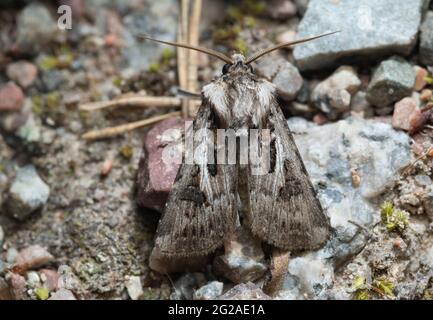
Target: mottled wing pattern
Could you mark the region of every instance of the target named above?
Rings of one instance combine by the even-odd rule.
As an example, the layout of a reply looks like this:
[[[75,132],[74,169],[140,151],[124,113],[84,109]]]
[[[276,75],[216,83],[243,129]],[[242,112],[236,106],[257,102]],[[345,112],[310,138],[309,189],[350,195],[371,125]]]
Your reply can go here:
[[[276,102],[271,102],[270,113],[266,127],[271,130],[271,162],[269,173],[264,175],[252,175],[251,170],[251,165],[246,169],[247,185],[249,196],[249,203],[246,212],[246,222],[253,234],[268,243],[277,247],[288,250],[304,250],[318,248],[325,242],[329,234],[329,222],[322,209],[291,133],[290,132],[285,119],[279,106]]]
[[[177,258],[197,256],[204,256],[221,246],[226,235],[233,230],[237,217],[236,195],[237,191],[237,172],[236,165],[188,164],[184,162],[180,168],[170,194],[162,217],[159,223],[155,240],[155,248],[163,258]],[[194,131],[205,128],[213,129],[214,123],[212,109],[208,101],[204,100],[193,123]],[[200,141],[194,140],[194,149],[199,145],[205,146],[208,136],[201,136]],[[205,151],[197,153],[206,158]]]

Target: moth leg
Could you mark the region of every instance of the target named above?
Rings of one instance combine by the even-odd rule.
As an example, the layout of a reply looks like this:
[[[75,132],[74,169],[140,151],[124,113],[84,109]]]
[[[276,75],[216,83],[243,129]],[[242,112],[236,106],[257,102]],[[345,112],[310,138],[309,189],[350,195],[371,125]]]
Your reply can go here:
[[[270,267],[269,272],[265,280],[263,287],[263,291],[270,296],[273,297],[276,295],[281,288],[285,277],[287,273],[290,256],[290,251],[280,249],[273,246],[272,250]]]

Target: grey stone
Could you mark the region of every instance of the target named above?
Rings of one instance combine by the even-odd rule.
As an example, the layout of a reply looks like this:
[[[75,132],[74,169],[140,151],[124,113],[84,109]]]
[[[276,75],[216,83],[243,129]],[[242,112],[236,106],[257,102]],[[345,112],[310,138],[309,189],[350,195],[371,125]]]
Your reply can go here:
[[[213,300],[220,296],[222,294],[224,285],[222,282],[216,281],[212,281],[195,291],[194,296],[194,300]]]
[[[420,46],[419,50],[420,60],[423,64],[431,66],[433,65],[433,11],[429,11],[426,15],[424,22],[422,23],[420,37]]]
[[[59,30],[55,21],[46,7],[39,3],[31,3],[25,7],[18,17],[17,24],[17,40],[20,50],[35,53],[41,49],[48,43],[53,40]]]
[[[335,71],[332,75],[317,85],[313,90],[311,99],[317,108],[326,114],[330,119],[336,119],[338,115],[350,109],[351,96],[356,93],[361,85],[361,81],[353,68],[349,66],[342,66]]]
[[[239,225],[235,232],[225,241],[224,246],[225,251],[224,255],[215,257],[213,264],[213,269],[216,274],[221,275],[235,283],[240,283],[250,281],[255,281],[263,276],[267,269],[266,265],[264,263],[264,255],[261,247],[261,243],[255,238],[245,229]]]
[[[359,91],[352,97],[351,101],[351,105],[350,109],[355,112],[361,113],[366,117],[371,117],[374,115],[374,111],[371,105],[368,101],[366,97],[366,92],[364,91]]]
[[[41,281],[38,272],[34,271],[28,271],[26,275],[27,281],[27,285],[32,288],[35,288],[40,287],[41,283]]]
[[[271,300],[271,298],[267,295],[257,286],[251,282],[243,283],[236,286],[229,290],[224,294],[217,299],[224,300]]]
[[[14,180],[10,186],[8,198],[5,202],[6,208],[6,213],[17,219],[22,220],[28,217],[31,213],[45,205],[48,199],[50,191],[48,186],[38,175],[33,165],[28,165],[19,169]]]
[[[301,89],[303,84],[303,79],[298,70],[298,69],[289,62],[283,58],[278,56],[265,56],[257,62],[256,70],[258,74],[266,78],[277,86],[278,93],[282,96],[281,97],[287,100],[293,100]]]
[[[386,107],[395,102],[407,96],[410,96],[415,83],[416,74],[410,64],[400,57],[396,56],[382,62],[375,71],[367,89],[367,100],[373,105],[379,107]]]
[[[334,1],[310,0],[307,10],[298,28],[298,37],[302,38],[342,29],[341,33],[298,46],[294,50],[294,57],[300,70],[317,69],[333,65],[345,57],[361,57],[366,58],[396,53],[404,55],[408,55],[416,44],[418,31],[421,21],[422,13],[425,6],[425,0],[415,0],[411,1],[401,0],[384,0]]]
[[[9,248],[6,253],[6,261],[11,264],[15,263],[16,259],[18,255],[18,252],[16,248]]]

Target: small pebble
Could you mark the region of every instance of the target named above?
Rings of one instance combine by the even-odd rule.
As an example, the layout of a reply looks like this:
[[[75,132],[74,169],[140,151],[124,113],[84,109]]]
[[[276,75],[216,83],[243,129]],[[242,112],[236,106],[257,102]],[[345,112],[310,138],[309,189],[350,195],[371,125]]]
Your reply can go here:
[[[432,98],[433,94],[432,90],[428,89],[425,89],[421,91],[420,98],[423,101],[428,101]]]
[[[17,249],[13,248],[9,248],[7,251],[6,256],[6,261],[9,263],[15,263],[16,259],[18,255],[18,253]]]
[[[39,286],[40,286],[40,279],[39,274],[35,271],[28,271],[26,275],[27,279],[27,283],[30,287],[35,288]]]
[[[112,169],[113,165],[113,160],[111,159],[106,159],[102,165],[100,173],[102,177],[103,175],[104,177],[108,175]]]
[[[9,82],[0,88],[0,111],[18,111],[22,106],[24,99],[24,95],[20,87],[13,82]]]
[[[426,69],[419,66],[414,66],[414,70],[416,74],[414,89],[416,91],[421,91],[427,84],[425,80],[425,79],[428,75],[428,71]]]
[[[132,300],[138,300],[141,295],[143,294],[143,290],[141,282],[140,277],[136,276],[130,276],[125,285],[129,296]]]
[[[9,78],[19,84],[22,88],[26,88],[32,85],[36,78],[38,72],[37,67],[33,64],[27,61],[18,61],[8,65],[6,69],[6,73]]]

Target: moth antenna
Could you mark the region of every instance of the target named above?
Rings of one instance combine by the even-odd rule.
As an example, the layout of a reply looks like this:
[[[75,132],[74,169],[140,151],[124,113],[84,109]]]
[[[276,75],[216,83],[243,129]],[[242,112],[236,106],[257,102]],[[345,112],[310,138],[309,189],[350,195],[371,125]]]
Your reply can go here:
[[[306,42],[314,40],[323,37],[338,33],[342,31],[335,31],[333,32],[332,32],[316,36],[308,38],[301,39],[289,42],[278,44],[270,48],[265,49],[254,54],[246,60],[245,64],[249,64],[263,56],[269,53],[282,48],[285,47],[292,46],[297,44]]]
[[[143,34],[138,34],[135,36],[141,39],[148,40],[149,40],[160,43],[173,46],[178,47],[189,49],[201,52],[215,57],[225,62],[226,63],[232,64],[233,63],[232,59],[222,53],[216,51],[211,49],[195,46],[194,46],[187,44],[174,42],[166,41],[155,39]]]

